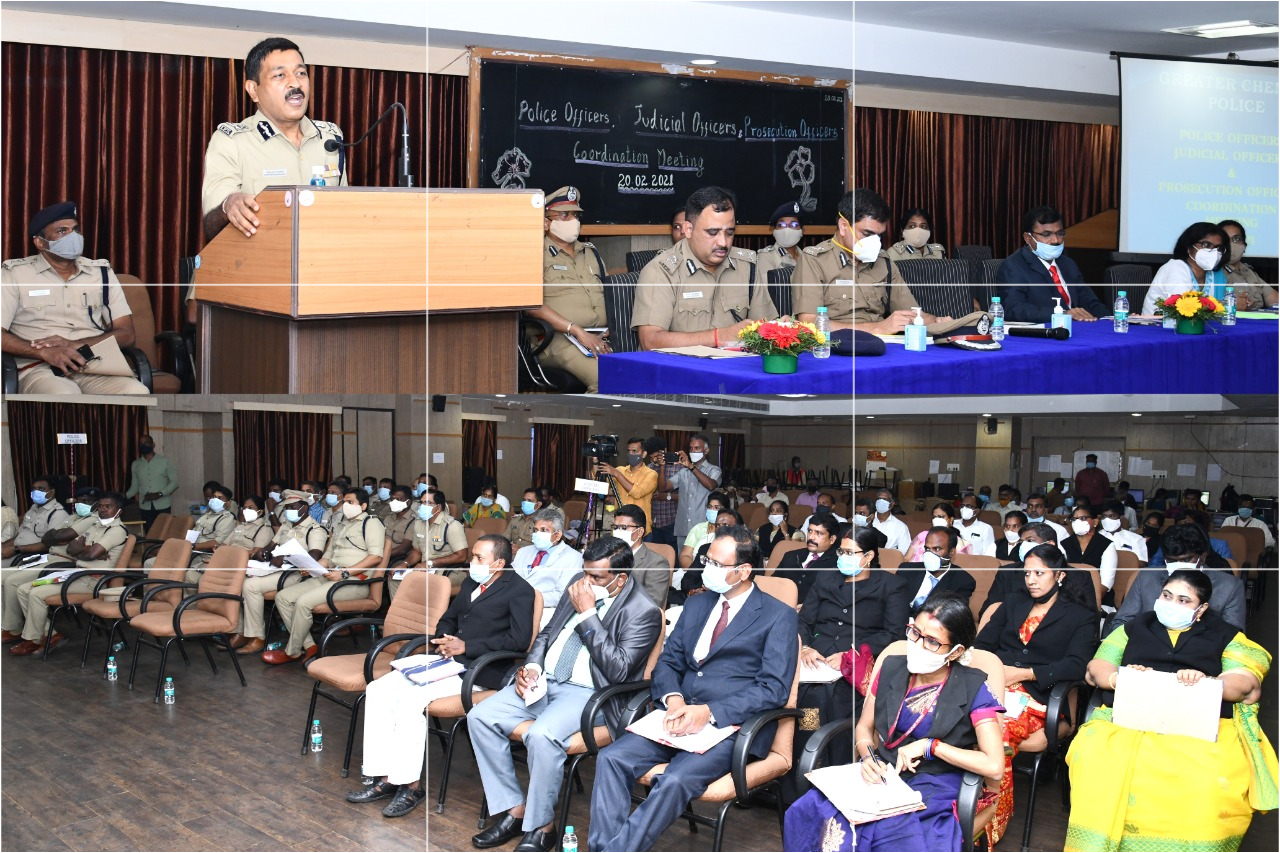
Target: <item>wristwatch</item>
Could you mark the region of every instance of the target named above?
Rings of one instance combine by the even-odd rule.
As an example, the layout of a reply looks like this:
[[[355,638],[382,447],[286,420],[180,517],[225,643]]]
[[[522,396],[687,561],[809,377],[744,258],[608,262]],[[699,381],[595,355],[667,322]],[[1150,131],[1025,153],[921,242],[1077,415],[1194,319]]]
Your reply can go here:
[[[343,580],[351,578],[350,577],[350,573],[349,572],[345,570],[341,572],[341,576]]]

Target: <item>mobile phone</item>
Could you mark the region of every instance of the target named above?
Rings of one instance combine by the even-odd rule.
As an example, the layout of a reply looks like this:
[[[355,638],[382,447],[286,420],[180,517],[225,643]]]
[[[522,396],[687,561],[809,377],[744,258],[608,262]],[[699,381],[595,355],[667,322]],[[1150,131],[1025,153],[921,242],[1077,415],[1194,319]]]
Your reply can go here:
[[[76,352],[85,359],[86,365],[97,358],[88,344],[76,348]],[[62,377],[66,375],[64,371],[57,367],[50,367],[55,376]]]

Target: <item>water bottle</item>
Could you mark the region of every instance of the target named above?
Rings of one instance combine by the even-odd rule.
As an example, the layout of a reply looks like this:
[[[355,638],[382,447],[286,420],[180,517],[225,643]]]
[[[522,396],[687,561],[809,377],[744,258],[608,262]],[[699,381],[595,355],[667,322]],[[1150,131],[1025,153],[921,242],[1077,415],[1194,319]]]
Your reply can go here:
[[[1237,300],[1234,287],[1228,286],[1225,291],[1223,302],[1226,312],[1225,316],[1222,322],[1223,326],[1235,326],[1237,323]]]
[[[126,645],[124,641],[121,641],[112,646],[112,651],[119,652],[125,649]]]
[[[114,656],[109,656],[107,666],[107,681],[118,681],[118,667]]]
[[[309,182],[311,186],[325,187],[326,185],[323,175],[323,167],[318,165],[313,167],[311,180]]]
[[[813,353],[814,357],[818,359],[828,359],[831,353],[830,338],[830,326],[827,306],[818,306],[817,311],[816,328],[823,336],[825,340],[824,344],[814,348]]]
[[[990,328],[991,337],[994,342],[999,342],[1004,340],[1006,336],[1005,329],[1005,311],[999,296],[993,296],[990,309],[991,330]]]
[[[164,688],[164,703],[170,705],[175,704],[175,689],[172,677],[166,677]]]
[[[282,642],[274,641],[266,645],[266,650],[271,651],[277,650],[283,647]]]
[[[564,835],[562,841],[562,850],[566,853],[577,853],[578,849],[578,841],[573,825],[566,825]]]
[[[323,752],[323,733],[319,719],[314,719],[311,729],[311,751],[314,753]]]
[[[1130,308],[1126,290],[1119,291],[1113,310],[1113,331],[1119,333],[1127,333],[1129,328],[1129,312]]]

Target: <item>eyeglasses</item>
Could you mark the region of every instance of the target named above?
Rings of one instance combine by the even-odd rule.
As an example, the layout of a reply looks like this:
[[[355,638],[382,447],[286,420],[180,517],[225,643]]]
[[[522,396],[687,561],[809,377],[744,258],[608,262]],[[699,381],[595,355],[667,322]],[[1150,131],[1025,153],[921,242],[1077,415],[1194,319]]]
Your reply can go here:
[[[857,557],[861,557],[865,552],[839,548],[837,550],[837,555],[842,556]]]
[[[614,529],[629,531],[637,529],[640,529],[638,525],[625,525],[614,523]]]
[[[1230,237],[1230,242],[1237,245],[1243,245],[1247,243],[1243,235],[1234,235]]]
[[[932,652],[938,652],[944,644],[941,643],[934,638],[924,635],[912,625],[906,629],[906,636],[909,641],[915,641],[920,640],[925,648]]]
[[[736,565],[726,565],[718,562],[711,558],[707,557],[705,560],[705,567],[710,568],[730,570],[736,568]]]
[[[1066,234],[1066,230],[1059,230],[1057,231],[1030,232],[1034,237],[1051,238],[1055,237],[1060,240],[1065,239]]]
[[[581,220],[581,213],[574,211],[556,211],[548,214],[547,218],[551,220],[566,221],[570,219]]]
[[[1200,242],[1192,244],[1193,248],[1212,250],[1221,250],[1222,244],[1205,240]]]
[[[803,227],[802,223],[798,222],[777,222],[774,227],[777,228],[802,229]]]

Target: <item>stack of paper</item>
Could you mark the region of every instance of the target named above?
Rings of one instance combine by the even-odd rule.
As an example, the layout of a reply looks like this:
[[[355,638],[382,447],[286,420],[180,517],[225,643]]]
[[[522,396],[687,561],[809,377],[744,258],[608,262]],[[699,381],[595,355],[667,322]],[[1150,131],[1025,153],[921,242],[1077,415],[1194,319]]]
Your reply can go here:
[[[737,731],[738,726],[716,727],[709,724],[697,733],[678,736],[671,735],[665,730],[664,721],[667,711],[661,708],[650,713],[626,729],[658,743],[686,751],[700,754],[704,753]]]
[[[853,765],[853,771],[851,779],[853,804],[853,824],[866,823],[896,815],[924,809],[925,805],[919,792],[912,789],[891,769],[883,775],[883,781],[877,784],[867,783],[862,777],[860,761]]]

